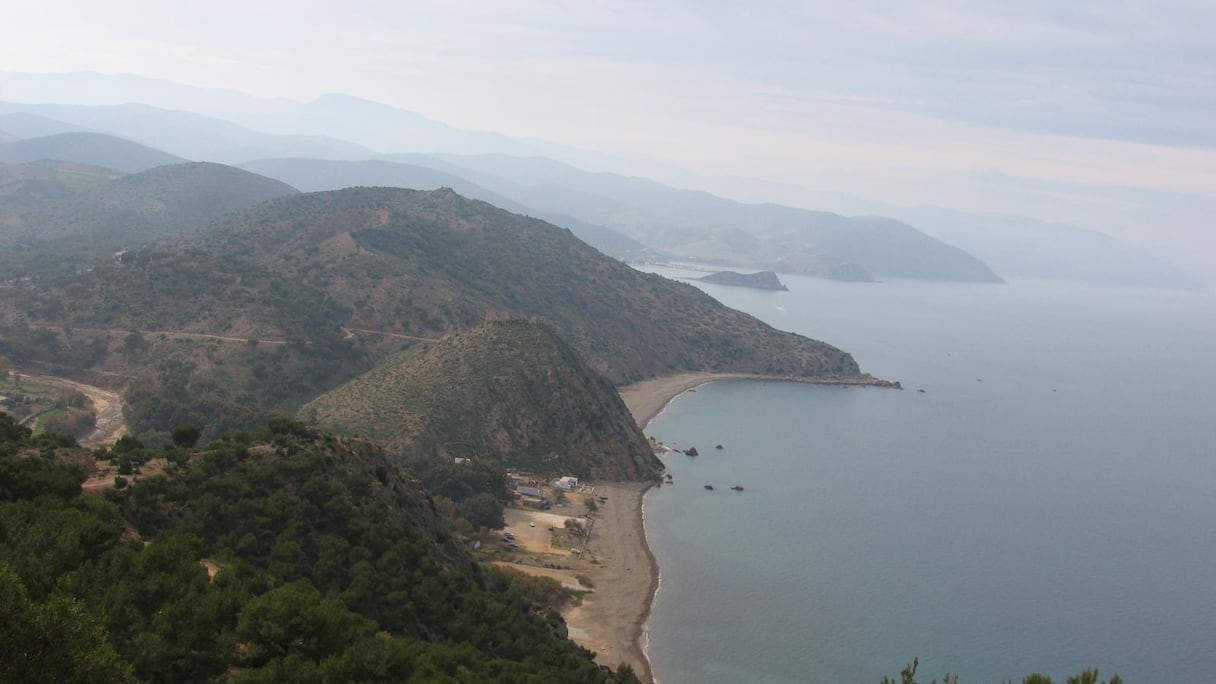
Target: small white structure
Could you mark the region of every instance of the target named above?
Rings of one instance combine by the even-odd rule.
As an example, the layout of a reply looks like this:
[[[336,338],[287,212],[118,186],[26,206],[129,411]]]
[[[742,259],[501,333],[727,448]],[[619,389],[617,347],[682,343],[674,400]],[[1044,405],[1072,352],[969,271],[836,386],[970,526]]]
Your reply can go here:
[[[554,481],[554,485],[559,488],[568,491],[572,491],[578,487],[578,478],[570,476],[564,476]]]

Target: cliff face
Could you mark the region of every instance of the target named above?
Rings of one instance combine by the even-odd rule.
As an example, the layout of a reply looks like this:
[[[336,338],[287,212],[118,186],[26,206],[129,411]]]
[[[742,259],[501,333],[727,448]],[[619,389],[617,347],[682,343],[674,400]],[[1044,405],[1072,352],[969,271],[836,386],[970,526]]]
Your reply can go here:
[[[717,284],[766,290],[783,291],[788,291],[787,287],[781,282],[776,273],[769,271],[765,271],[748,274],[743,274],[731,271],[722,271],[699,278],[702,281]]]
[[[545,325],[520,319],[489,322],[468,332],[444,339],[421,353],[404,353],[351,382],[306,404],[300,416],[334,430],[357,433],[377,439],[391,450],[414,456],[462,456],[493,461],[548,474],[619,480],[644,479],[655,475],[662,467],[612,385],[585,365],[574,350]]]

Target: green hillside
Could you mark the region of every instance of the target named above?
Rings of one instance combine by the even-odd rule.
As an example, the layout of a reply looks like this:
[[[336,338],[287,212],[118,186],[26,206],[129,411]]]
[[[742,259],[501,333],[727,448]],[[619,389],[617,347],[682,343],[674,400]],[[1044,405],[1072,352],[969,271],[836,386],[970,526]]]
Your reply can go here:
[[[328,429],[364,435],[405,453],[489,458],[497,462],[543,473],[615,480],[640,479],[657,474],[662,467],[612,385],[585,366],[577,354],[545,325],[520,319],[491,322],[443,340],[418,353],[405,352],[343,386],[307,403],[299,415]]]
[[[481,323],[489,312],[541,317],[597,371],[619,384],[678,371],[705,370],[753,372],[802,377],[857,375],[858,369],[851,356],[826,344],[774,329],[752,317],[725,307],[692,286],[640,272],[585,245],[566,230],[464,198],[447,189],[425,192],[386,188],[357,188],[280,198],[212,226],[202,236],[212,248],[253,259],[265,270],[297,277],[324,290],[353,313],[346,326],[428,338],[466,330]]]
[[[631,672],[602,672],[588,651],[565,639],[562,617],[512,591],[508,577],[477,566],[427,493],[371,443],[321,434],[281,419],[243,439],[214,442],[201,449],[145,450],[130,442],[100,455],[121,461],[131,474],[102,495],[81,495],[81,482],[98,464],[90,452],[74,449],[49,436],[36,438],[0,413],[0,616],[0,682],[447,682],[541,684],[638,682]]]
[[[261,271],[247,262],[193,250],[134,253],[121,263],[109,263],[73,277],[52,282],[0,289],[0,355],[8,355],[15,363],[56,374],[79,375],[120,389],[128,404],[126,414],[133,431],[146,437],[161,436],[182,422],[205,425],[208,440],[226,430],[252,428],[276,413],[292,413],[302,402],[368,369],[367,355],[357,339],[345,339],[337,323],[350,314],[314,287]]]
[[[297,191],[283,183],[220,164],[191,163],[162,166],[131,175],[69,162],[36,162],[16,165],[0,165],[0,247],[7,248],[0,255],[0,264],[13,277],[65,274],[109,259],[115,251],[136,248],[153,241],[177,240],[213,218]]]
[[[737,371],[803,378],[866,380],[849,354],[821,342],[777,331],[752,317],[727,308],[690,285],[639,272],[588,247],[564,229],[462,198],[449,190],[425,192],[380,188],[358,188],[344,191],[284,196],[220,221],[197,233],[194,245],[162,250],[139,250],[63,279],[14,283],[0,290],[0,353],[39,370],[95,378],[123,392],[130,403],[127,416],[136,433],[156,438],[184,421],[207,425],[214,432],[251,427],[274,413],[292,414],[313,398],[361,374],[400,351],[476,327],[497,314],[540,318],[594,371],[616,385],[679,371]]]

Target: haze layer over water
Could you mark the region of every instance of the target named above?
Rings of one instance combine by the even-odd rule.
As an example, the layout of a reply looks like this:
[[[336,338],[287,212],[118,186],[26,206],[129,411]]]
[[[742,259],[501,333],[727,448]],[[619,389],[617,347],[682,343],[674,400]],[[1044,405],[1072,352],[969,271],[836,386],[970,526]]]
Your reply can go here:
[[[646,531],[663,572],[650,626],[650,655],[662,684],[689,682],[876,682],[919,655],[925,680],[955,671],[965,684],[1014,680],[1036,670],[1060,679],[1092,665],[1130,681],[1205,681],[1216,666],[1216,367],[1210,352],[1216,339],[1216,305],[1210,295],[1029,282],[998,286],[893,283],[858,285],[784,276],[789,294],[704,286],[714,297],[785,329],[823,339],[853,352],[864,370],[904,383],[905,391],[820,387],[781,383],[716,383],[679,397],[646,430],[667,445],[698,446],[701,456],[666,455],[676,485],[652,491],[646,499]]]

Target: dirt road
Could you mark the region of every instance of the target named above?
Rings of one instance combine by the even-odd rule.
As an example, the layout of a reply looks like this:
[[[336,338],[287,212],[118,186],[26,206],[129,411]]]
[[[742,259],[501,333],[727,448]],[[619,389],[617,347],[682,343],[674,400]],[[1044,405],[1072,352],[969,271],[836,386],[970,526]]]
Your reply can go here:
[[[128,433],[128,427],[123,416],[123,404],[121,399],[116,393],[97,387],[57,377],[36,375],[16,374],[24,381],[65,388],[79,392],[89,398],[93,405],[95,416],[95,430],[87,436],[79,440],[80,445],[89,448],[109,446]]]

